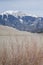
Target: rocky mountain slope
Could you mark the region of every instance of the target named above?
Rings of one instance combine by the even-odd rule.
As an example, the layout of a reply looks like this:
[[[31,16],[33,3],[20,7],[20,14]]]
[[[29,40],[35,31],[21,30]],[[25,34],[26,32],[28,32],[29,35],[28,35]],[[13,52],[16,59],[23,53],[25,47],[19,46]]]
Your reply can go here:
[[[38,33],[43,32],[43,17],[40,17],[27,14],[29,13],[25,13],[18,11],[6,11],[2,13],[0,13],[0,25],[8,26],[11,27],[15,28],[21,31],[36,32],[40,32]]]

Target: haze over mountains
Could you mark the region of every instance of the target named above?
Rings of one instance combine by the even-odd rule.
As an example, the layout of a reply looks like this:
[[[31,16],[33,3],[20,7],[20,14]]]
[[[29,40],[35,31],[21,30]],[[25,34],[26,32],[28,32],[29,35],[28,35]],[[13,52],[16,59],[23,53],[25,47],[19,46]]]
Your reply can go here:
[[[42,33],[43,31],[43,17],[41,17],[30,15],[29,14],[18,11],[6,11],[2,13],[0,13],[0,25],[2,25],[12,27],[18,29],[16,30],[25,31],[32,32],[36,32],[39,33],[37,32]]]

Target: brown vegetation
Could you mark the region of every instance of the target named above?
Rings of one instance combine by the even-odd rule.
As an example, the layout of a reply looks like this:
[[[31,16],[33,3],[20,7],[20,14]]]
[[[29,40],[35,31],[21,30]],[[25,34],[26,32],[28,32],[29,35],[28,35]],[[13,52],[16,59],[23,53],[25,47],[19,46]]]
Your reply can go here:
[[[7,35],[9,36],[1,35],[0,38],[0,65],[43,65],[43,35],[39,34],[29,33],[28,35],[24,34],[26,35],[9,35],[11,36]]]

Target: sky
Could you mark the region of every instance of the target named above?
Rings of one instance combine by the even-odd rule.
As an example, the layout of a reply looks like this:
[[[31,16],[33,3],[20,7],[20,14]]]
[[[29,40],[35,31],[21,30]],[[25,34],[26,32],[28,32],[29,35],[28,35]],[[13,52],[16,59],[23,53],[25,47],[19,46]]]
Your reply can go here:
[[[14,11],[16,10],[29,13],[29,14],[33,14],[34,16],[34,14],[38,16],[43,16],[43,0],[0,0],[0,12],[11,10],[15,10]]]

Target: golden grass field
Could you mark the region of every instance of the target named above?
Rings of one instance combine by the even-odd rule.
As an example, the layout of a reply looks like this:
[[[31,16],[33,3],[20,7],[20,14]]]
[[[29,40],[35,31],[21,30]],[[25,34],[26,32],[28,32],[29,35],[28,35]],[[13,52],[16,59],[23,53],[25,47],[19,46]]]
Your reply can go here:
[[[13,28],[6,26],[4,26],[0,25],[0,65],[43,65],[43,33],[41,34],[42,33],[38,34],[40,33],[36,33],[24,32],[26,31],[22,32],[24,31],[19,31]]]

